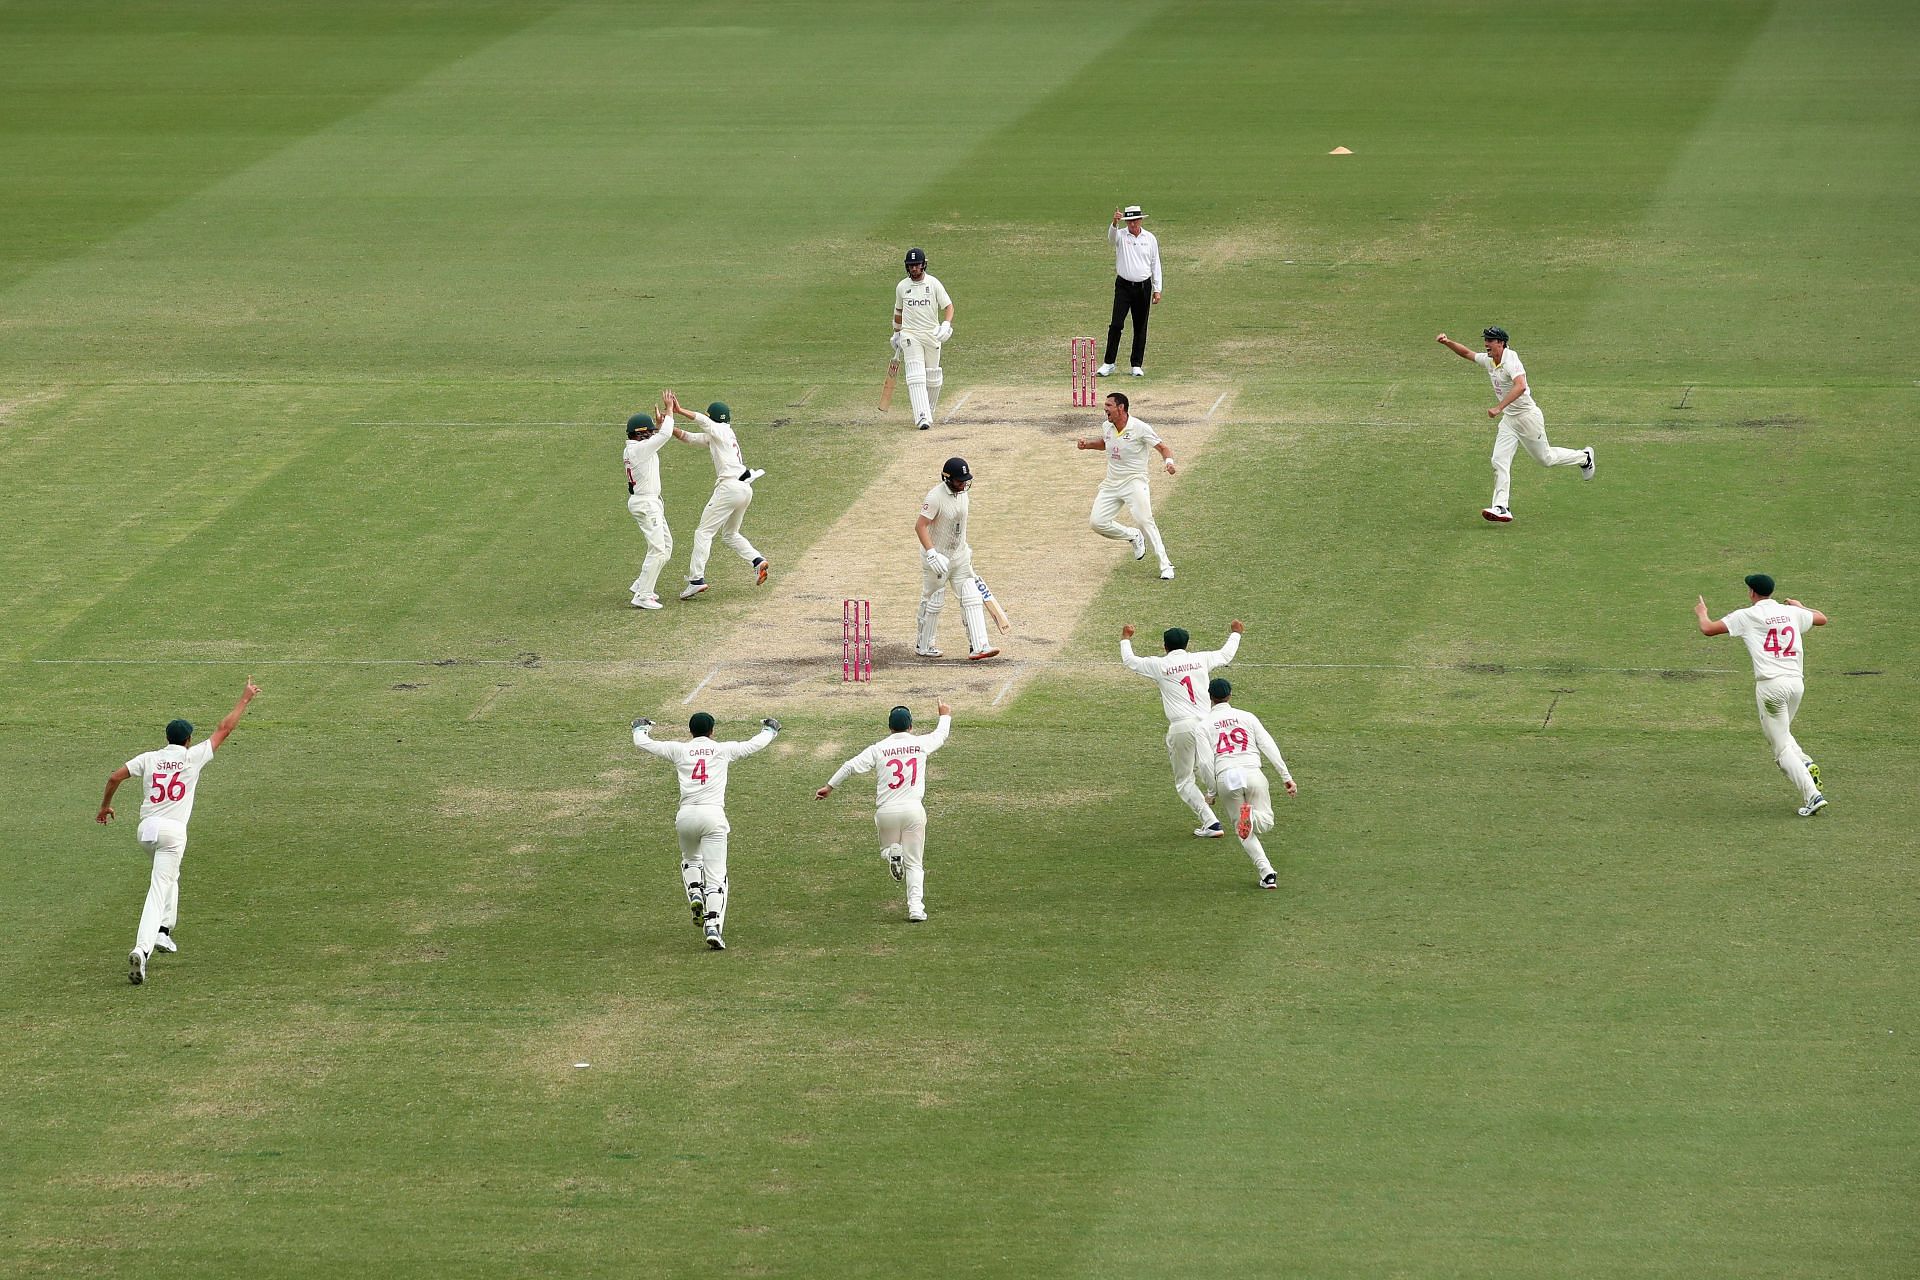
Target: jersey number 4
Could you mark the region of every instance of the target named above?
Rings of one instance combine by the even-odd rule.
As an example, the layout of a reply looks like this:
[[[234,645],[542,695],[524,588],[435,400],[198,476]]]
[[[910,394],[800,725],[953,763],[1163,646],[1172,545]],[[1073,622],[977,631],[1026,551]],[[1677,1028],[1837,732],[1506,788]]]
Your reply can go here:
[[[155,773],[151,780],[151,788],[148,798],[149,803],[157,804],[166,801],[178,801],[184,799],[186,792],[183,774]]]
[[[1790,627],[1769,628],[1763,647],[1764,652],[1785,658],[1797,657],[1795,628]]]
[[[888,789],[891,790],[914,784],[918,778],[918,757],[905,758],[893,757],[885,761],[891,771],[892,776],[888,782]]]
[[[1250,746],[1249,736],[1245,728],[1235,727],[1219,734],[1215,750],[1217,755],[1243,753],[1249,750]]]
[[[702,783],[708,781],[707,761],[703,758],[696,760],[690,775],[691,780]]]

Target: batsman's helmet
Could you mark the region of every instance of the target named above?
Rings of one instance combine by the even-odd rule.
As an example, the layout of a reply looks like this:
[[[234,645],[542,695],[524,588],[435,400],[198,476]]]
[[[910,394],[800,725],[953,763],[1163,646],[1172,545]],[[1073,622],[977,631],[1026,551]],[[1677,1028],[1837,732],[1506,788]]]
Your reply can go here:
[[[631,416],[627,422],[627,437],[630,440],[649,438],[656,430],[657,426],[651,415],[644,413],[638,413]]]
[[[174,719],[167,724],[165,732],[168,744],[178,746],[185,745],[191,738],[194,731],[192,723],[184,719]]]
[[[1217,701],[1227,700],[1230,696],[1232,688],[1230,682],[1224,678],[1216,677],[1209,682],[1208,692],[1211,699]]]
[[[1189,633],[1184,628],[1174,627],[1166,630],[1163,634],[1163,640],[1167,651],[1171,652],[1177,649],[1185,649],[1190,639]]]
[[[1486,327],[1483,331],[1483,339],[1491,341],[1498,341],[1504,344],[1509,343],[1509,336],[1505,329],[1497,325]]]
[[[707,416],[716,422],[731,423],[731,409],[725,402],[714,401],[708,407]]]
[[[714,718],[711,714],[704,712],[698,712],[691,716],[689,722],[689,732],[696,737],[710,736],[714,728],[715,723]]]
[[[927,264],[927,256],[924,250],[914,246],[908,250],[905,256],[905,266],[910,267],[918,264],[924,268]]]
[[[911,728],[913,722],[910,709],[905,706],[896,706],[889,712],[888,725],[891,732],[903,732]]]
[[[973,475],[968,463],[964,458],[956,456],[948,459],[943,466],[942,477],[952,492],[957,493],[963,492],[970,485]]]

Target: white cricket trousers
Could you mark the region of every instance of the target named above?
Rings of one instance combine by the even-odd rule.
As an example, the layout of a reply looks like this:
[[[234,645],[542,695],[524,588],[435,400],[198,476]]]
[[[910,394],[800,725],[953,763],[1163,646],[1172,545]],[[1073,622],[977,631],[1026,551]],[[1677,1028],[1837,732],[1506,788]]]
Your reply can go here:
[[[1219,821],[1196,780],[1196,771],[1209,749],[1204,723],[1198,720],[1184,720],[1169,724],[1165,740],[1177,794],[1190,808],[1203,828]]]
[[[1270,790],[1263,771],[1256,767],[1249,769],[1225,769],[1220,771],[1221,787],[1220,795],[1226,802],[1227,821],[1255,866],[1258,874],[1264,876],[1274,871],[1259,836],[1273,828],[1274,820]],[[1237,830],[1240,808],[1244,802],[1251,810],[1251,834],[1241,838]],[[1229,774],[1240,782],[1239,788],[1230,785]]]
[[[916,423],[931,423],[937,411],[943,379],[940,363],[942,346],[928,334],[919,334],[903,329],[900,352],[902,369]]]
[[[1511,465],[1517,448],[1524,447],[1542,466],[1577,466],[1585,459],[1584,451],[1560,448],[1550,445],[1545,434],[1543,413],[1537,407],[1517,415],[1502,414],[1491,459],[1495,480],[1491,507],[1509,507]]]
[[[741,479],[718,480],[701,516],[695,537],[688,575],[689,581],[703,579],[715,534],[719,534],[726,545],[750,564],[760,559],[759,553],[741,533],[741,525],[745,514],[753,499],[753,487]]]
[[[924,847],[927,818],[923,803],[907,800],[888,803],[876,809],[875,823],[882,851],[896,844],[901,846],[908,913],[924,913]]]
[[[1804,691],[1803,681],[1792,677],[1777,677],[1756,683],[1756,702],[1763,733],[1773,751],[1776,764],[1799,791],[1803,805],[1811,801],[1818,790],[1807,767],[1812,759],[1798,744],[1791,731],[1791,723],[1800,706]]]
[[[644,598],[655,594],[658,577],[671,555],[673,545],[661,498],[636,495],[629,497],[627,507],[647,542],[648,550],[639,574],[630,587],[635,598]]]
[[[689,805],[679,808],[675,823],[680,848],[683,883],[689,903],[701,903],[703,922],[724,931],[728,900],[727,862],[730,827],[722,806]]]
[[[143,955],[151,955],[160,929],[164,927],[171,931],[177,919],[180,868],[187,841],[187,830],[184,824],[165,818],[149,818],[140,823],[136,833],[138,844],[152,859],[150,884],[137,930],[135,946]]]
[[[944,577],[936,574],[922,559],[922,596],[917,612],[916,650],[924,653],[935,649],[938,622],[949,588],[959,600],[970,654],[990,648],[984,617],[984,603],[972,565],[970,547],[963,547],[958,555],[950,559],[949,571]]]
[[[1107,538],[1126,541],[1131,539],[1136,532],[1144,532],[1151,547],[1158,558],[1162,571],[1172,567],[1152,513],[1149,483],[1144,477],[1116,487],[1103,484],[1097,492],[1089,522],[1092,530]],[[1123,504],[1139,524],[1138,530],[1118,524],[1115,519]]]

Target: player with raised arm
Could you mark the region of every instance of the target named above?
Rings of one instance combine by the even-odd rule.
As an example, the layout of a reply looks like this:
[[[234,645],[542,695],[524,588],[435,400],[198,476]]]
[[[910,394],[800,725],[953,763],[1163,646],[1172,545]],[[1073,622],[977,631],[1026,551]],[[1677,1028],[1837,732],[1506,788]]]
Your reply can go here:
[[[1277,875],[1258,836],[1272,828],[1274,819],[1269,788],[1260,764],[1263,756],[1273,765],[1289,796],[1298,795],[1298,788],[1275,742],[1256,715],[1230,705],[1231,684],[1223,678],[1215,678],[1207,685],[1211,706],[1205,729],[1213,751],[1206,766],[1209,788],[1237,810],[1236,835],[1256,867],[1260,888],[1277,889]]]
[[[910,732],[913,720],[909,708],[897,705],[889,712],[889,735],[846,761],[814,795],[825,800],[849,775],[877,771],[875,823],[884,859],[894,880],[905,882],[909,922],[924,922],[927,918],[924,896],[924,848],[927,819],[924,803],[930,756],[948,741],[951,725],[951,707],[943,701],[937,704],[938,724],[932,732],[918,736]]]
[[[177,921],[180,871],[200,773],[232,733],[259,689],[249,678],[237,703],[205,741],[193,744],[193,724],[181,718],[169,722],[165,728],[166,747],[136,756],[109,774],[95,821],[105,826],[116,817],[111,803],[120,784],[133,777],[146,784],[136,836],[141,849],[153,858],[150,883],[136,933],[135,945],[128,955],[130,983],[144,984],[149,957],[155,951],[178,952],[172,933]]]
[[[1168,628],[1163,634],[1164,657],[1136,656],[1130,641],[1136,630],[1130,623],[1121,628],[1120,657],[1126,668],[1157,682],[1168,722],[1165,742],[1177,792],[1201,824],[1193,833],[1198,838],[1221,838],[1225,832],[1196,780],[1211,752],[1206,733],[1206,708],[1201,704],[1213,669],[1231,664],[1244,632],[1244,623],[1234,619],[1223,647],[1214,651],[1188,652],[1189,633],[1181,627]]]
[[[706,712],[696,712],[689,720],[689,742],[657,741],[651,737],[653,721],[643,717],[632,721],[633,746],[672,763],[678,775],[679,805],[675,826],[680,849],[683,886],[696,924],[710,949],[725,950],[723,934],[728,903],[729,886],[727,866],[730,828],[724,808],[730,763],[763,750],[777,735],[781,726],[775,718],[762,719],[762,730],[745,741],[721,742],[713,740],[714,718]]]
[[[1441,332],[1435,339],[1461,357],[1475,362],[1489,373],[1497,403],[1486,411],[1489,417],[1501,420],[1491,460],[1495,478],[1492,503],[1480,513],[1490,522],[1507,523],[1513,519],[1509,505],[1511,463],[1517,448],[1524,447],[1542,466],[1578,466],[1583,480],[1593,480],[1596,470],[1593,447],[1573,450],[1555,447],[1546,440],[1543,414],[1532,398],[1525,369],[1517,353],[1508,347],[1508,334],[1502,327],[1490,326],[1483,330],[1484,352],[1475,352]]]
[[[741,524],[753,498],[752,482],[766,473],[745,466],[731,419],[731,410],[724,402],[713,402],[705,414],[683,408],[671,390],[664,392],[665,414],[661,428],[683,443],[708,447],[716,473],[714,489],[697,526],[686,586],[678,597],[688,601],[708,590],[705,572],[714,537],[719,534],[725,544],[754,568],[756,586],[767,583],[771,565],[741,533]],[[690,433],[672,422],[675,415],[690,416],[702,430]]]
[[[1160,563],[1160,579],[1173,580],[1176,571],[1168,557],[1152,513],[1147,456],[1149,452],[1158,452],[1169,477],[1178,471],[1171,451],[1146,420],[1131,416],[1129,399],[1118,391],[1105,396],[1106,425],[1100,438],[1076,438],[1077,449],[1104,451],[1107,455],[1107,470],[1090,515],[1090,527],[1103,537],[1131,542],[1134,560],[1143,559],[1150,543]],[[1141,527],[1131,528],[1118,524],[1115,518],[1124,504]]]
[[[1696,623],[1703,636],[1736,635],[1747,645],[1756,683],[1756,701],[1763,733],[1774,752],[1775,762],[1800,793],[1799,817],[1812,817],[1829,804],[1821,789],[1819,768],[1799,745],[1790,728],[1804,695],[1804,639],[1809,628],[1828,625],[1828,616],[1791,598],[1774,601],[1775,582],[1768,574],[1758,573],[1745,577],[1751,604],[1713,621],[1702,596],[1696,598]]]
[[[659,574],[670,557],[673,543],[662,503],[658,453],[671,436],[657,426],[655,415],[637,413],[628,418],[623,460],[628,496],[627,509],[636,522],[649,548],[639,574],[631,585],[631,606],[645,610],[658,610],[663,608],[655,589]]]

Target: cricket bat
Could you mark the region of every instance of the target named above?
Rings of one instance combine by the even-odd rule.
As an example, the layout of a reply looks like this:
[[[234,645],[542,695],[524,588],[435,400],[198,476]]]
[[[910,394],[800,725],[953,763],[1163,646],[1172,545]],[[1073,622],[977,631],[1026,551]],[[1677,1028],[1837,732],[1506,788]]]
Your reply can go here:
[[[895,357],[889,361],[887,372],[880,397],[879,408],[882,412],[886,412],[890,407],[893,398],[899,367],[899,359]]]
[[[1012,630],[1010,620],[982,577],[976,576],[975,585],[981,596],[985,609],[993,618],[999,631],[1004,635]]]

